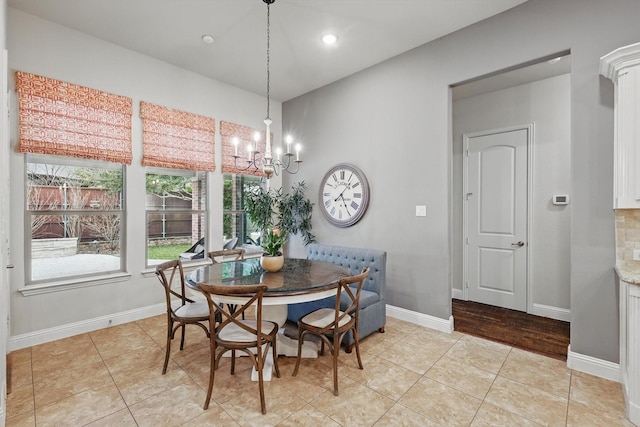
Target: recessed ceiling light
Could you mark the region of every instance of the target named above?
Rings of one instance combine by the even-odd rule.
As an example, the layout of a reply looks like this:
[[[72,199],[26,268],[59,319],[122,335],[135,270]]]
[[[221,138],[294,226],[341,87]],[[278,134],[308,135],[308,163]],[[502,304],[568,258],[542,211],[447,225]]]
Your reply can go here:
[[[336,43],[338,39],[338,38],[336,35],[332,34],[327,34],[322,36],[322,42],[327,45],[332,45]]]
[[[214,43],[215,40],[214,40],[213,36],[205,34],[206,35],[202,35],[202,41],[206,44],[210,44]]]

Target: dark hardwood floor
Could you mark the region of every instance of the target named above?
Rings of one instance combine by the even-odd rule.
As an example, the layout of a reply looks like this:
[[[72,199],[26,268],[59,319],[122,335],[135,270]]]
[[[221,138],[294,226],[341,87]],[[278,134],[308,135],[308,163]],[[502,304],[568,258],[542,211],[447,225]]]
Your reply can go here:
[[[452,299],[454,323],[454,330],[506,344],[514,347],[566,361],[569,342],[570,323],[529,314],[522,312],[487,305],[475,302]]]

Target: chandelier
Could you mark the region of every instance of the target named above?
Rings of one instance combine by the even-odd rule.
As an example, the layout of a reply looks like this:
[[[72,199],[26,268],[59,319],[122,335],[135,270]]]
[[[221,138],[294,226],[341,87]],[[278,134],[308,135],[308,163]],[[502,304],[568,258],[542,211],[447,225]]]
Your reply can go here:
[[[254,133],[254,144],[249,144],[247,148],[247,166],[243,168],[237,166],[238,158],[240,158],[238,151],[239,140],[236,136],[231,140],[234,147],[234,164],[240,171],[253,170],[262,170],[268,179],[274,174],[278,176],[281,171],[285,171],[291,174],[297,173],[301,162],[300,157],[300,153],[301,147],[299,143],[295,145],[295,154],[292,150],[293,140],[289,134],[285,139],[286,145],[286,152],[283,153],[280,147],[276,148],[275,153],[276,157],[274,159],[271,144],[271,134],[270,127],[272,123],[270,116],[270,6],[276,0],[262,0],[267,6],[267,12],[266,39],[267,43],[266,56],[266,74],[267,80],[266,96],[267,100],[266,117],[264,120],[266,127],[265,139],[266,138],[264,155],[260,157],[261,153],[257,150],[261,139],[261,135],[259,131]]]

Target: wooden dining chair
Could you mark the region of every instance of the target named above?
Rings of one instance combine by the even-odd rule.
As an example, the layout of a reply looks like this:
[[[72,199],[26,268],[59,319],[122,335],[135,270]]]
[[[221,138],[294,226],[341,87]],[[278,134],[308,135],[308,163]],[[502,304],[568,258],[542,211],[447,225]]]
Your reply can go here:
[[[191,324],[196,325],[204,330],[208,338],[210,337],[210,327],[216,323],[210,323],[209,309],[206,302],[196,302],[186,296],[184,273],[182,264],[180,260],[173,260],[162,263],[156,266],[155,272],[164,289],[165,293],[167,309],[167,331],[166,354],[162,374],[166,373],[170,356],[171,344],[177,330],[181,329],[180,351],[184,348],[186,325]],[[180,288],[174,288],[174,281],[178,281]]]
[[[204,409],[208,408],[211,398],[215,375],[215,371],[223,354],[231,350],[231,375],[234,375],[236,351],[242,351],[249,356],[258,374],[259,390],[262,414],[266,414],[266,406],[264,392],[263,367],[271,346],[276,377],[280,377],[277,356],[276,339],[278,332],[278,323],[262,320],[262,305],[264,292],[269,288],[265,285],[233,286],[213,285],[199,282],[198,287],[207,298],[210,319],[213,323],[217,312],[222,318],[215,331],[210,338],[211,355],[210,360],[210,377]],[[247,297],[247,301],[242,304],[235,312],[231,313],[226,302],[231,297]],[[241,318],[245,310],[255,305],[255,319],[245,320]]]
[[[227,261],[236,261],[245,259],[245,249],[241,248],[236,248],[234,249],[225,249],[213,251],[207,253],[208,258],[212,261],[213,264],[219,263]],[[233,258],[228,258],[228,257],[236,256]]]
[[[212,251],[207,253],[208,258],[212,261],[212,264],[222,263],[223,262],[239,261],[245,259],[245,249],[241,248],[229,249],[224,248],[221,250]],[[232,305],[227,306],[232,313],[236,311],[237,305],[230,304]],[[242,318],[245,318],[243,312]],[[228,258],[233,256],[235,256],[234,258]]]
[[[361,274],[341,279],[337,288],[335,308],[321,308],[306,315],[298,321],[298,350],[296,363],[292,376],[297,375],[301,359],[302,345],[307,334],[312,334],[321,337],[321,347],[320,354],[324,353],[325,342],[331,351],[333,361],[334,395],[339,396],[338,383],[338,357],[342,341],[346,333],[351,329],[353,336],[359,370],[363,368],[359,346],[358,323],[359,304],[360,296],[364,281],[368,276],[369,268],[364,268]],[[341,310],[341,303],[347,306]]]

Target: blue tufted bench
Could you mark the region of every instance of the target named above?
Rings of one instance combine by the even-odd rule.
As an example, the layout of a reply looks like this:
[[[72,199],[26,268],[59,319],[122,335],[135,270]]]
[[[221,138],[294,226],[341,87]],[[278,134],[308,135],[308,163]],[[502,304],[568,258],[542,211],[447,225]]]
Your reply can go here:
[[[386,252],[377,250],[326,245],[313,243],[307,246],[307,259],[329,262],[348,268],[352,275],[359,274],[364,267],[369,267],[370,271],[368,277],[363,285],[360,302],[359,323],[359,337],[362,339],[377,330],[383,333],[386,322],[386,304],[385,300],[386,278]],[[288,308],[288,320],[296,323],[303,316],[319,308],[335,308],[335,297],[330,297],[321,300],[295,304],[290,304]],[[347,351],[351,351],[354,341],[352,334],[350,331],[345,337],[343,342],[347,347]]]

